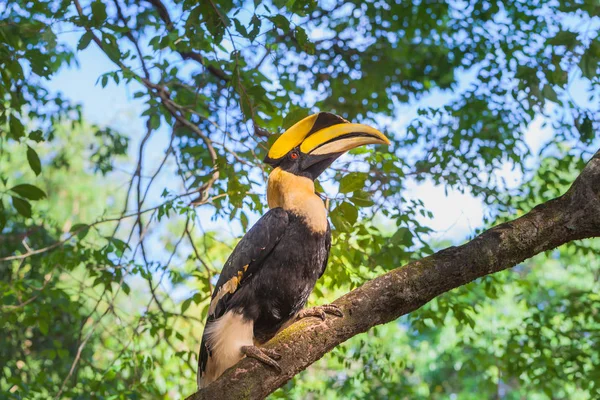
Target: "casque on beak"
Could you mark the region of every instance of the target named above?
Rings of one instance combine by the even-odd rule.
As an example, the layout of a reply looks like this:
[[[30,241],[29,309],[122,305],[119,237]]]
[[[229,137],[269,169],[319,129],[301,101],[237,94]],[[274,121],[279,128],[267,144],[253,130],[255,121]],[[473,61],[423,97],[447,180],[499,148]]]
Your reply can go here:
[[[389,139],[378,130],[367,125],[352,123],[334,114],[322,112],[305,118],[294,125],[281,135],[272,146],[264,161],[273,166],[278,166],[282,163],[289,163],[288,156],[292,152],[298,154],[298,173],[306,176],[315,179],[336,159],[347,151],[363,145],[372,144],[390,144]]]

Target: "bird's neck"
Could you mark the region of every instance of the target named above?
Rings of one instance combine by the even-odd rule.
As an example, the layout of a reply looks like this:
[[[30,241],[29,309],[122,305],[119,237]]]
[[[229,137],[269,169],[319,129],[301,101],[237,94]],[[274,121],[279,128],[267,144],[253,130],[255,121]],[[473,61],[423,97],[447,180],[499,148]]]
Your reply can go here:
[[[310,229],[315,232],[325,232],[327,228],[327,213],[323,202],[319,196],[315,194],[314,183],[311,179],[293,174],[282,170],[278,167],[273,170],[269,176],[267,191],[267,197],[269,208],[273,208],[280,207],[286,210],[303,217]]]

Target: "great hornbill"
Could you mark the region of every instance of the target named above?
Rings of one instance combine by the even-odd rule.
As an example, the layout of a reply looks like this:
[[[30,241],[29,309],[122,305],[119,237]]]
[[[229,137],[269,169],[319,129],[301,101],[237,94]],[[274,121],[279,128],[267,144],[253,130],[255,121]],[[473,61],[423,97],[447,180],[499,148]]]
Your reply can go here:
[[[315,316],[325,319],[325,313],[342,316],[341,310],[332,304],[302,310],[316,282],[326,268],[331,242],[331,234],[324,202],[315,192],[314,181],[332,162],[349,150],[365,144],[390,144],[389,140],[379,131],[366,125],[352,123],[334,114],[322,112],[305,118],[294,125],[281,135],[271,147],[264,161],[274,167],[268,178],[267,196],[269,211],[259,219],[240,241],[226,262],[213,292],[200,350],[198,373],[198,385],[201,389],[219,377],[224,371],[239,361],[244,355],[255,358],[280,371],[277,353],[256,346],[266,342],[297,318]]]

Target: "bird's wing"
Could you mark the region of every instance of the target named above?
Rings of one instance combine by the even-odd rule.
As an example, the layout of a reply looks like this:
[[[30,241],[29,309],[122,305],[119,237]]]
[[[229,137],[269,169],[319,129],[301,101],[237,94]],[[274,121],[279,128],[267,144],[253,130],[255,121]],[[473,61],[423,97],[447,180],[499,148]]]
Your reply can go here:
[[[250,278],[261,266],[263,260],[273,249],[280,240],[288,225],[289,220],[288,213],[281,208],[275,208],[270,210],[262,217],[256,223],[243,237],[237,245],[223,267],[220,276],[213,292],[208,315],[209,321],[218,318],[223,315],[227,308],[228,301],[237,290],[242,282]]]
[[[326,251],[325,257],[319,277],[320,278],[324,273],[326,269],[330,252],[332,238],[331,237],[331,231],[329,222],[328,221],[325,239],[325,253]]]
[[[281,208],[275,208],[270,210],[262,217],[256,223],[244,236],[237,245],[223,267],[220,276],[213,292],[208,314],[207,325],[223,315],[227,310],[230,299],[242,284],[261,268],[263,261],[281,239],[289,223],[289,217],[287,212]],[[199,364],[200,371],[204,371],[208,356],[208,350],[203,336],[200,353]]]

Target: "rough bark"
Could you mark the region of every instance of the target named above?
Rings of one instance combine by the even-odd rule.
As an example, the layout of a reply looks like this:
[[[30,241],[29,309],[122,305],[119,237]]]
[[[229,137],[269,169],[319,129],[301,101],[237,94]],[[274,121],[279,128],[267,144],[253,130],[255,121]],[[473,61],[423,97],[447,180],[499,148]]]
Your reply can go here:
[[[187,400],[214,399],[259,399],[264,398],[339,344],[358,334],[366,331],[373,326],[389,322],[422,306],[437,296],[486,275],[510,268],[535,255],[574,240],[600,236],[600,150],[590,161],[568,191],[562,196],[539,205],[523,216],[490,229],[464,245],[449,248],[428,257],[401,267],[368,282],[335,301],[345,314],[344,318],[328,318],[323,322],[314,318],[305,319],[289,326],[265,346],[275,350],[283,356],[279,363],[284,372],[278,374],[252,359],[244,359],[224,373],[222,377],[206,388],[190,396]]]

